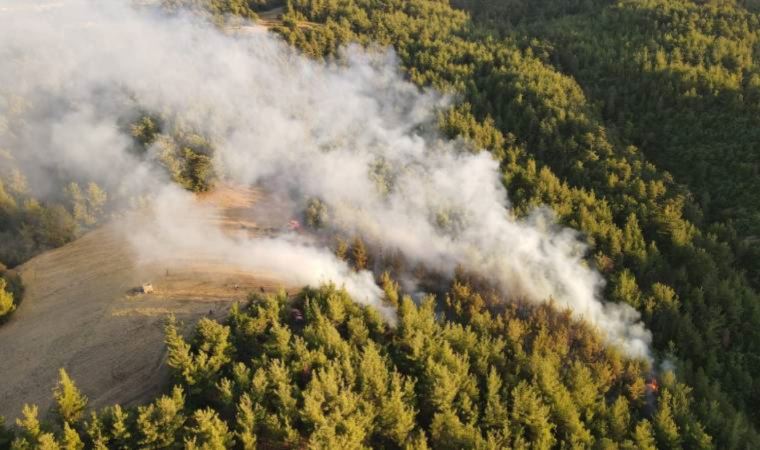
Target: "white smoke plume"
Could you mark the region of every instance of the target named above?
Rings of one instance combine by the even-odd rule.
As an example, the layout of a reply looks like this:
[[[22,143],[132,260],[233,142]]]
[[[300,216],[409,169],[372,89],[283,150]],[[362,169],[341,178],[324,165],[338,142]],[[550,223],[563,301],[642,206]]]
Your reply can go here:
[[[402,78],[393,52],[368,53],[358,48],[347,48],[340,64],[322,64],[303,58],[269,33],[231,36],[188,16],[170,18],[118,2],[71,1],[62,7],[40,10],[18,9],[0,16],[0,113],[18,109],[13,99],[24,99],[24,125],[13,131],[15,142],[23,142],[26,164],[80,174],[125,195],[147,189],[160,199],[167,191],[158,180],[157,172],[127,152],[130,140],[119,127],[126,111],[180,112],[183,124],[210,137],[216,147],[215,162],[228,179],[238,183],[264,185],[268,189],[302,199],[317,197],[329,205],[332,224],[348,233],[356,233],[401,252],[405,258],[451,276],[459,266],[488,278],[508,296],[540,302],[551,300],[598,327],[610,341],[631,356],[649,358],[650,335],[631,306],[606,303],[599,298],[604,280],[582,260],[585,249],[573,231],[553,226],[551,216],[540,211],[524,221],[512,216],[497,164],[487,152],[473,153],[460,142],[443,141],[433,132],[436,109],[447,101],[435,92],[422,92]],[[232,241],[204,230],[205,246],[219,246],[235,258],[287,272],[302,263],[297,280],[309,284],[327,277],[347,286],[358,300],[377,304],[379,291],[367,274],[354,275],[325,249],[285,239]],[[178,225],[168,214],[160,225],[169,238]],[[276,257],[295,251],[297,258]]]
[[[367,271],[355,272],[344,262],[338,259],[330,252],[312,245],[304,238],[294,233],[274,237],[260,237],[252,239],[246,229],[233,234],[210,225],[208,218],[216,213],[214,207],[200,204],[176,186],[165,186],[155,197],[151,203],[149,213],[152,220],[130,217],[126,218],[131,240],[139,250],[137,263],[158,264],[162,262],[191,261],[200,257],[207,261],[221,261],[231,266],[254,273],[272,273],[289,286],[316,286],[330,282],[338,282],[357,300],[372,303],[391,324],[395,324],[395,316],[390,307],[381,303],[382,290],[375,284],[372,274]]]

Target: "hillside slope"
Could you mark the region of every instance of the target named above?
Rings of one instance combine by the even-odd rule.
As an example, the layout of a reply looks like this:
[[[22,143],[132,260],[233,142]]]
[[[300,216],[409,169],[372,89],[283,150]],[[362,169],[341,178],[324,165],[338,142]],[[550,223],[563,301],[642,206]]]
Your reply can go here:
[[[129,405],[151,398],[159,391],[168,374],[164,363],[163,324],[169,313],[188,324],[205,315],[223,316],[234,301],[244,300],[248,292],[262,289],[273,292],[282,286],[272,275],[247,272],[225,263],[212,254],[189,254],[179,251],[164,260],[146,264],[140,260],[119,221],[114,221],[61,248],[43,254],[22,265],[20,271],[27,289],[25,300],[12,319],[0,329],[0,359],[3,363],[3,382],[0,386],[0,414],[9,418],[18,417],[24,403],[36,402],[44,412],[50,404],[50,393],[60,367],[64,367],[88,394],[93,406],[102,406],[116,402]],[[271,213],[274,208],[251,208],[261,193],[223,188],[202,200],[219,207],[218,214],[207,217],[230,230],[244,227],[256,233],[256,221],[277,220]],[[138,294],[133,291],[144,282],[152,282],[155,291],[151,294]]]

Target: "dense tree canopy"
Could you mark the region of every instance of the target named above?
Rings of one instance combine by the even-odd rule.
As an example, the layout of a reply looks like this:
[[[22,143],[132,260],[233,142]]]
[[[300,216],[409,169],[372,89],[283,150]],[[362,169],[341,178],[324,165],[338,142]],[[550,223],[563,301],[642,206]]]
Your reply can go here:
[[[656,348],[673,354],[683,365],[682,373],[703,399],[699,410],[708,417],[708,428],[736,446],[743,438],[756,439],[753,427],[742,416],[753,415],[760,388],[754,380],[758,367],[760,297],[751,278],[756,260],[750,257],[757,248],[756,241],[731,219],[723,222],[706,217],[699,194],[695,195],[689,178],[676,178],[653,163],[661,160],[647,157],[652,146],[611,122],[604,109],[563,66],[559,40],[550,38],[560,33],[547,20],[572,22],[584,17],[592,23],[598,13],[615,17],[615,13],[602,8],[649,8],[674,15],[687,6],[695,17],[726,16],[725,10],[732,10],[739,21],[736,34],[750,28],[756,16],[727,1],[722,7],[685,2],[624,2],[613,7],[606,2],[586,2],[571,8],[557,7],[543,18],[530,12],[534,7],[523,1],[526,13],[511,26],[494,27],[492,18],[511,13],[498,2],[465,2],[458,5],[478,8],[475,22],[443,1],[293,1],[281,33],[291,42],[316,57],[332,57],[346,41],[377,42],[395,47],[411,81],[462,94],[459,105],[441,115],[442,129],[449,134],[467,136],[477,148],[489,149],[502,163],[505,184],[517,211],[525,214],[541,203],[551,205],[564,223],[582,230],[594,249],[594,262],[608,280],[608,298],[629,303],[641,311],[655,334]],[[725,133],[702,145],[706,153],[717,140],[744,149],[749,159],[754,141]],[[684,105],[662,117],[648,109],[658,127],[695,113]],[[623,53],[631,48],[616,31],[624,25],[609,25],[609,32]],[[698,140],[705,127],[694,121],[682,134]],[[591,32],[587,40],[595,45],[584,54],[610,52]],[[699,169],[691,155],[680,154],[681,171]],[[734,110],[713,102],[710,114],[723,114],[726,123]],[[649,27],[657,26],[657,20],[640,19],[642,39],[648,39]],[[658,98],[639,86],[631,89],[642,102]],[[321,27],[297,27],[298,19],[325,24]],[[729,164],[715,163],[719,171],[743,161],[730,159]],[[758,178],[743,174],[741,182],[752,183]],[[742,205],[750,213],[758,209],[749,202]],[[756,127],[744,126],[742,133],[751,133]],[[593,27],[581,25],[577,29],[590,32]],[[728,195],[732,202],[741,202],[740,197]],[[538,2],[554,5],[568,2]],[[669,9],[659,3],[674,3]],[[626,69],[614,69],[629,76]],[[666,132],[663,140],[674,138]]]
[[[417,302],[403,296],[388,277],[384,277],[386,300],[397,308],[399,326],[391,329],[373,310],[356,306],[345,293],[330,286],[306,290],[292,300],[285,296],[255,297],[223,323],[202,319],[189,341],[175,322],[167,325],[167,344],[176,387],[150,404],[129,410],[116,406],[81,417],[86,400],[63,372],[55,395],[59,406],[52,420],[40,422],[35,407],[26,408],[14,435],[0,431],[0,444],[13,441],[14,448],[152,448],[359,447],[462,448],[466,447],[759,448],[760,356],[760,149],[759,3],[749,0],[654,0],[613,2],[609,0],[289,0],[278,33],[309,56],[324,59],[339,58],[340,47],[350,42],[394,47],[409,81],[454,94],[457,104],[439,113],[442,134],[466,139],[474,151],[489,151],[499,162],[515,213],[525,215],[541,204],[552,208],[562,223],[582,231],[592,250],[589,260],[607,280],[605,298],[638,308],[653,333],[657,358],[674,363],[676,371],[660,370],[658,391],[646,383],[650,368],[603,347],[595,331],[548,306],[534,308],[504,302],[462,280],[439,290],[447,294]],[[104,214],[105,192],[78,179],[58,201],[40,205],[27,190],[20,172],[0,172],[0,260],[14,265],[40,251],[65,243]],[[189,130],[168,126],[161,116],[144,114],[129,125],[139,155],[149,146],[160,149],[158,161],[178,184],[198,192],[214,186],[213,143]],[[258,0],[249,2],[196,2],[217,16],[230,13],[253,17],[251,12],[284,3]],[[339,241],[336,253],[359,268],[370,267],[372,251],[358,238]],[[306,212],[309,226],[318,227],[327,219],[325,207],[312,198]]]
[[[760,233],[760,200],[756,194],[760,181],[760,156],[757,146],[760,141],[760,67],[758,63],[760,35],[760,16],[728,2],[709,2],[705,5],[684,1],[648,1],[644,2],[624,2],[590,13],[541,24],[532,32],[541,37],[554,64],[570,73],[600,107],[605,124],[642,149],[650,159],[673,174],[678,181],[687,185],[700,205],[705,224],[729,224],[736,228],[740,239],[734,243],[742,263],[758,287],[757,238]]]
[[[114,406],[85,416],[86,399],[62,369],[55,391],[56,408],[51,420],[40,422],[36,407],[26,407],[10,448],[231,448],[282,448],[307,446],[315,448],[545,448],[574,445],[613,448],[673,448],[682,443],[692,448],[709,448],[713,443],[694,414],[691,390],[666,372],[659,392],[646,388],[643,363],[626,360],[613,350],[606,349],[592,330],[545,306],[510,305],[494,313],[481,296],[464,282],[454,282],[443,304],[430,297],[418,303],[400,295],[395,284],[386,278],[386,301],[396,306],[398,325],[390,328],[374,309],[358,306],[345,292],[332,286],[304,290],[292,300],[285,295],[253,296],[247,306],[236,308],[224,323],[202,318],[188,341],[182,334],[179,324],[170,319],[165,330],[169,364],[176,384],[171,392],[149,404],[131,409]]]

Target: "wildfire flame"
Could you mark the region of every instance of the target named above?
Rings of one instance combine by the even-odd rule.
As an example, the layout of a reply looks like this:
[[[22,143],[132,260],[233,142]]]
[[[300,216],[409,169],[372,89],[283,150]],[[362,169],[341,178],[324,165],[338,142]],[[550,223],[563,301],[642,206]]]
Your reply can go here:
[[[301,225],[299,221],[295,220],[290,220],[288,223],[288,228],[293,231],[298,231],[301,229]]]

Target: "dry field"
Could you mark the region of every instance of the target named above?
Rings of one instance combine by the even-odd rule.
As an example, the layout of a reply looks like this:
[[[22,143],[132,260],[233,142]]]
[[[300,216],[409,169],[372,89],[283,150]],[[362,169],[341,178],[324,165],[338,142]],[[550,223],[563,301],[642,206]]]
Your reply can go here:
[[[228,264],[221,258],[202,254],[186,255],[154,264],[137,263],[133,248],[118,223],[111,223],[91,232],[76,241],[32,259],[19,269],[26,286],[26,297],[10,321],[0,327],[0,414],[11,420],[19,415],[24,402],[37,403],[43,413],[51,407],[51,394],[60,366],[65,368],[90,400],[90,406],[99,407],[118,402],[129,406],[153,396],[168,381],[163,342],[163,324],[168,314],[173,314],[188,327],[203,315],[221,319],[235,301],[245,299],[248,292],[263,290],[270,292],[284,287],[270,274],[246,272]],[[199,200],[219,207],[208,219],[230,230],[246,229],[255,234],[263,227],[275,227],[288,218],[256,190],[223,187]],[[134,289],[149,280],[156,290],[150,294],[135,294]]]

